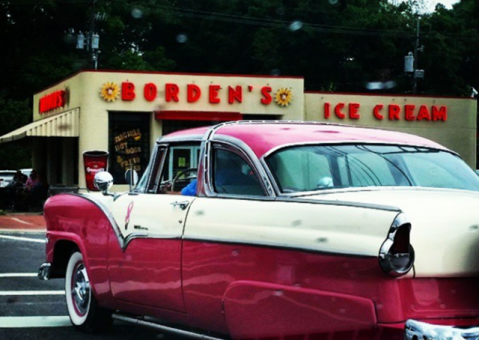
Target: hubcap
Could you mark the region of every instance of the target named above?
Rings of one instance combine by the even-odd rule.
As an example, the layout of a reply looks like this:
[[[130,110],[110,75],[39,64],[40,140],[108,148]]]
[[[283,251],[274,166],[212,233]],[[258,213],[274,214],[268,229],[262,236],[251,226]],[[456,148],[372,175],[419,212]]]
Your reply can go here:
[[[76,268],[73,274],[72,281],[72,293],[71,291],[72,298],[75,308],[80,315],[84,315],[87,313],[90,301],[90,296],[91,289],[86,269],[83,263],[80,263]]]

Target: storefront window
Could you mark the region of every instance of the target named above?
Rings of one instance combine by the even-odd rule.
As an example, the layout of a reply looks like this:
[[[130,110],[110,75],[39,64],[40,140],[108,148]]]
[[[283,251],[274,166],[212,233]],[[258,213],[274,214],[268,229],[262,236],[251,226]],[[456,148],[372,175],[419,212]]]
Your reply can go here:
[[[124,176],[125,171],[132,168],[138,172],[141,177],[148,164],[150,153],[150,113],[145,113],[137,112],[133,113],[129,112],[109,112],[109,171],[113,176],[115,184],[127,184]]]

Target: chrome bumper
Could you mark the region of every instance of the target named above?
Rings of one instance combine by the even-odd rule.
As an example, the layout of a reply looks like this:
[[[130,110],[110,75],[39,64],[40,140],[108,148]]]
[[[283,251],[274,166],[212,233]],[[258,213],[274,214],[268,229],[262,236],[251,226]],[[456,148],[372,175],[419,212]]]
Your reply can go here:
[[[445,326],[430,324],[413,320],[408,320],[405,325],[405,340],[479,340],[479,327],[465,328],[461,328],[453,326]]]
[[[40,280],[49,280],[50,278],[51,264],[49,263],[43,263],[40,267],[37,275]]]

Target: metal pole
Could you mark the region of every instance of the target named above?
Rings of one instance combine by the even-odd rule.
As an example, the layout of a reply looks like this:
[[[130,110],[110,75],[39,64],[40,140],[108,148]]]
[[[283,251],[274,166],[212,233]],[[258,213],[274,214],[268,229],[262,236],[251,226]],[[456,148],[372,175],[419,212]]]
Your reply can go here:
[[[96,51],[94,50],[92,46],[94,30],[95,30],[95,6],[96,0],[92,0],[92,2],[90,10],[90,26],[89,39],[88,44],[90,45],[89,48],[91,49],[91,53],[92,63],[95,70],[97,69]]]
[[[414,58],[413,63],[413,88],[412,92],[414,95],[417,91],[417,80],[416,76],[417,64],[419,43],[420,20],[420,19],[419,15],[417,18],[416,37],[414,46],[414,50],[413,54]]]

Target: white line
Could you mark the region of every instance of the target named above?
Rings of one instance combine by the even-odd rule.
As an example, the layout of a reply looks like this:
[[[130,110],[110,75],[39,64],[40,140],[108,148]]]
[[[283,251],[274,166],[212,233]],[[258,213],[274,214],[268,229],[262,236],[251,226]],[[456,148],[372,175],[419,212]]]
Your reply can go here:
[[[67,327],[72,325],[68,316],[40,316],[38,317],[0,317],[0,328],[31,328],[60,327]]]
[[[46,291],[0,291],[0,296],[14,296],[21,295],[19,296],[36,295],[63,295],[66,293],[63,291],[50,291],[44,290]]]
[[[40,243],[45,243],[45,240],[41,239],[35,239],[23,237],[19,237],[3,235],[0,235],[0,238],[10,239],[15,240],[24,241]]]
[[[23,220],[16,218],[12,217],[9,219],[11,219],[18,222],[25,224],[33,225],[31,224],[34,224],[26,221],[24,221]]]
[[[36,273],[0,273],[0,278],[7,278],[24,277],[37,277],[38,274]]]

